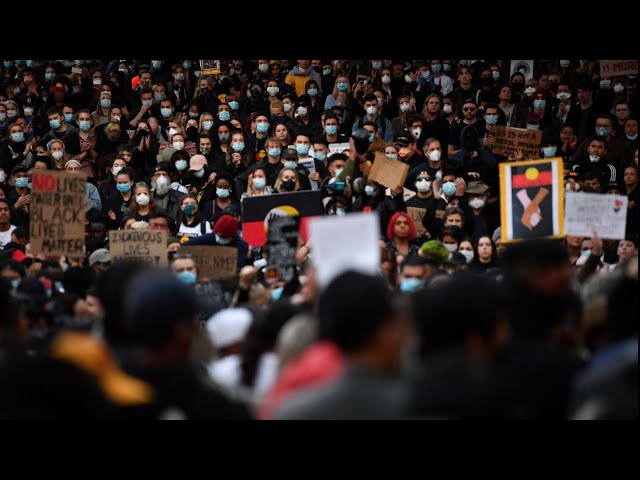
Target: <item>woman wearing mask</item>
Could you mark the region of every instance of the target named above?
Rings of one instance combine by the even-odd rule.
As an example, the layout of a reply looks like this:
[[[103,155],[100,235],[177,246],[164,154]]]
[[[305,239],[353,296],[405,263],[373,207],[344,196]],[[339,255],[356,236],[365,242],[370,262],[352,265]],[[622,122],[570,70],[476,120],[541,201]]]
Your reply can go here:
[[[329,110],[338,105],[342,107],[344,111],[351,110],[351,97],[352,92],[351,85],[348,78],[344,75],[339,75],[336,80],[332,93],[326,97],[324,105],[324,110]],[[347,118],[346,115],[342,119]]]
[[[186,133],[186,137],[187,141],[193,142],[194,146],[198,144],[199,132],[199,123],[197,118],[192,118],[185,116],[182,121]]]
[[[308,107],[308,114],[312,121],[318,121],[321,111],[322,113],[321,92],[320,88],[318,84],[315,80],[308,80],[305,85],[305,92],[309,97],[310,101]]]
[[[557,151],[557,156],[561,156],[563,159],[564,165],[569,167],[573,164],[572,159],[577,149],[578,145],[577,138],[572,127],[566,124],[560,131],[560,147]]]
[[[285,122],[290,122],[294,120],[294,112],[295,114],[294,103],[295,103],[291,95],[284,95],[282,99],[283,109],[285,118]]]
[[[176,222],[179,226],[177,236],[183,244],[189,239],[200,236],[212,232],[211,224],[207,221],[203,219],[202,215],[198,208],[198,203],[195,196],[191,195],[187,195],[181,199],[180,210]]]
[[[153,139],[151,133],[151,128],[148,122],[142,120],[137,124],[135,133],[132,137],[129,146],[132,150],[131,166],[133,167],[136,174],[136,178],[140,179],[145,178],[146,174],[157,162],[156,156],[157,154],[157,140]]]
[[[211,136],[211,138],[214,138],[213,132],[210,132],[214,125],[214,117],[210,112],[205,112],[201,114],[200,119],[199,134],[206,134]]]
[[[7,130],[6,138],[6,142],[0,143],[0,166],[4,167],[5,171],[11,172],[14,167],[24,161],[28,153],[31,145],[27,142],[24,129],[20,123],[12,123]]]
[[[127,216],[131,215],[135,217],[136,221],[142,221],[149,222],[152,211],[158,210],[154,203],[149,186],[144,182],[140,182],[135,185],[133,192],[133,202],[130,207],[130,211],[123,212],[123,216]]]
[[[91,117],[95,125],[99,125],[106,124],[110,122],[110,110],[112,103],[111,97],[111,93],[107,91],[102,91],[99,95],[99,100],[95,111],[91,113]]]
[[[277,179],[274,186],[275,193],[288,193],[298,191],[300,188],[300,184],[298,174],[295,169],[289,168],[283,168],[278,175]]]
[[[474,251],[474,257],[468,268],[471,271],[477,273],[484,273],[491,268],[496,267],[497,263],[497,254],[495,244],[489,235],[483,235],[478,238]]]
[[[176,111],[180,111],[187,105],[187,98],[189,98],[187,85],[184,68],[181,64],[175,64],[171,66],[171,81],[167,83],[166,90],[168,97],[172,99],[174,103]]]
[[[60,140],[56,139],[50,141],[48,145],[48,150],[51,161],[52,169],[58,171],[63,171],[66,163],[70,158],[66,152],[64,143]]]
[[[353,204],[353,212],[369,212],[376,211],[380,218],[380,234],[386,236],[389,222],[392,216],[397,212],[402,211],[406,211],[406,207],[403,196],[404,189],[401,185],[391,190],[392,197],[385,195],[385,188],[376,182],[368,179],[361,191],[357,196]]]
[[[107,199],[114,194],[117,193],[116,177],[118,173],[127,167],[126,162],[121,158],[116,158],[113,160],[108,160],[106,163],[104,177],[103,175],[102,180],[98,181],[98,190],[102,199]]]
[[[224,173],[221,173],[216,176],[214,183],[215,191],[215,199],[204,203],[203,211],[204,219],[210,221],[218,214],[220,214],[225,208],[233,206],[240,211],[240,204],[233,196],[232,181],[232,177]],[[202,199],[200,203],[202,205]]]
[[[246,196],[252,197],[255,196],[270,195],[272,192],[272,188],[267,184],[267,180],[266,171],[262,168],[257,168],[249,175],[248,179],[247,190],[242,196],[243,198]]]
[[[471,263],[475,257],[474,251],[474,247],[471,241],[466,239],[459,244],[458,251],[465,257],[467,265]]]
[[[171,156],[169,163],[174,165],[175,169],[171,175],[171,183],[170,188],[174,189],[181,193],[188,193],[188,189],[191,183],[191,176],[189,172],[189,164],[190,156],[184,149],[179,151],[175,151]]]
[[[108,175],[115,186],[115,191],[109,195],[102,197],[106,199],[103,205],[103,210],[109,218],[110,222],[109,229],[117,229],[121,223],[126,211],[131,211],[133,204],[132,199],[134,198],[132,190],[134,183],[134,173],[132,169],[127,167],[121,167],[125,162],[121,159],[115,159]]]
[[[393,160],[398,160],[399,156],[399,147],[394,143],[390,143],[385,146],[384,152],[387,157]]]
[[[270,79],[267,84],[266,90],[268,94],[268,101],[271,103],[275,101],[279,101],[281,96],[279,85],[276,79]]]
[[[70,134],[67,138],[67,145],[74,145],[73,150],[79,150],[81,153],[71,158],[81,161],[82,171],[87,177],[88,181],[96,177],[95,164],[95,160],[97,156],[96,146],[97,142],[97,138],[91,118],[91,113],[86,109],[76,111],[75,118],[78,125],[78,130]]]
[[[396,258],[399,256],[406,258],[409,256],[417,255],[419,251],[419,246],[414,243],[416,236],[415,226],[410,216],[405,212],[397,212],[392,216],[387,228],[387,240],[386,247]]]
[[[404,135],[404,132],[407,127],[407,120],[410,113],[411,104],[410,103],[410,96],[403,95],[398,98],[397,104],[398,106],[399,115],[392,120],[392,128],[393,134],[396,139]]]
[[[231,130],[229,124],[219,124],[215,129],[215,133],[212,138],[211,166],[215,169],[222,169],[226,167],[227,162],[231,160],[231,155],[234,151],[231,145],[232,140],[231,135]]]

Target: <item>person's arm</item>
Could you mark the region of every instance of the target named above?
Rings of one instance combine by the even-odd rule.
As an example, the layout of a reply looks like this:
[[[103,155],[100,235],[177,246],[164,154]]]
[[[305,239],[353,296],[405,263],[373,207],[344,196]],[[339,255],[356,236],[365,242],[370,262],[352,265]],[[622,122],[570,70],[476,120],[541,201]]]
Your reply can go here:
[[[87,183],[88,187],[87,188],[87,200],[92,206],[98,210],[102,211],[102,201],[99,194],[97,187],[95,185]]]
[[[129,124],[134,127],[138,126],[137,125],[143,118],[150,108],[150,107],[145,104],[142,104],[142,105],[136,116],[129,121]]]

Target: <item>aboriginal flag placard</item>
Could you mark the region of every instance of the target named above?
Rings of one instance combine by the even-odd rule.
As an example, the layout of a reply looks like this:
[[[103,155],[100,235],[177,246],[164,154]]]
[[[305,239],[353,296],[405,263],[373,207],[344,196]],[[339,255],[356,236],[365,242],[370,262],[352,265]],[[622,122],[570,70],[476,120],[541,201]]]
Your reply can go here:
[[[564,236],[563,193],[563,168],[562,159],[558,157],[549,159],[504,163],[500,163],[500,189],[502,242],[509,242],[542,237],[557,238]]]
[[[242,235],[243,239],[253,247],[259,247],[264,246],[267,240],[269,220],[276,217],[293,216],[300,216],[300,234],[306,242],[307,235],[307,222],[310,218],[323,215],[324,211],[322,204],[322,194],[320,190],[266,195],[254,197],[245,197],[242,201],[242,222],[243,226]]]

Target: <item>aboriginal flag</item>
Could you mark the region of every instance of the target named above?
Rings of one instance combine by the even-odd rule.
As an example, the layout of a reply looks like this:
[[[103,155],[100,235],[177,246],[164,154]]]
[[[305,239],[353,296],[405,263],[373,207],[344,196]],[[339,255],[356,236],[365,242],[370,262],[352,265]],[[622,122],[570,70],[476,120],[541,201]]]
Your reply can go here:
[[[323,215],[324,211],[322,204],[322,194],[320,190],[316,190],[258,196],[254,197],[245,197],[242,201],[242,238],[253,247],[260,247],[266,245],[269,220],[275,217],[288,216],[300,216],[300,234],[306,242],[307,236],[307,223],[310,218]]]

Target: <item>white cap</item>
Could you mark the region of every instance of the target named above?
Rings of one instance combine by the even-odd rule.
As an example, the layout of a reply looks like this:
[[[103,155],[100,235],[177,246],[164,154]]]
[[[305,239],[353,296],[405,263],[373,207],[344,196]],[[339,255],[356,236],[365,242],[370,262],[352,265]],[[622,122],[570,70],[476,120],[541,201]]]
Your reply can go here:
[[[253,319],[252,313],[247,308],[235,308],[233,309],[225,309],[218,312],[211,317],[206,323],[206,329],[215,348],[223,348],[234,344],[244,339]]]

